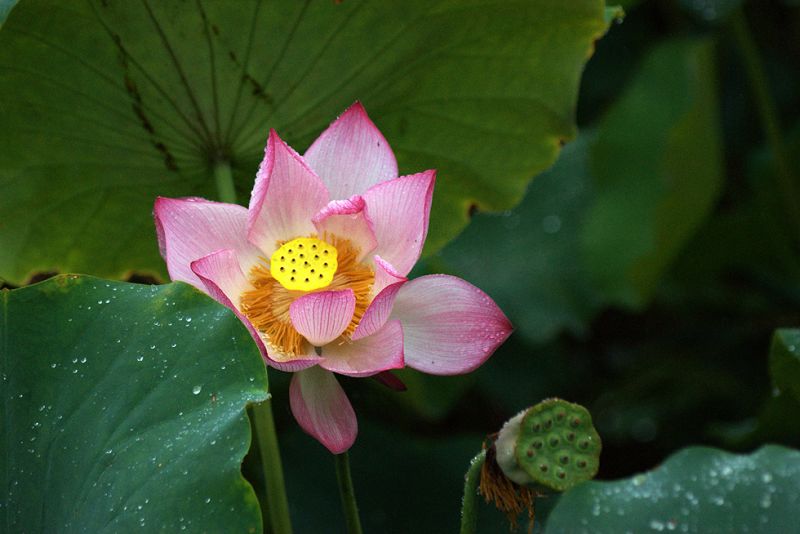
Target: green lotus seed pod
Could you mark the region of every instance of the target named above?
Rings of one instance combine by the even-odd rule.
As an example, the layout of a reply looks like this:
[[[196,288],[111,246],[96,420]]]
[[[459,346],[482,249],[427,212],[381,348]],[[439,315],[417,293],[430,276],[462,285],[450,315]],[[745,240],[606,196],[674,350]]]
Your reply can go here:
[[[589,412],[581,406],[558,399],[548,399],[517,415],[504,426],[506,442],[512,439],[511,430],[515,431],[514,463],[508,456],[508,451],[512,448],[500,443],[503,431],[496,442],[498,463],[508,477],[518,483],[531,483],[556,491],[564,491],[579,483],[592,478],[597,473],[601,448],[601,439],[593,426]],[[513,477],[505,467],[513,465]],[[502,463],[500,445],[504,446]]]

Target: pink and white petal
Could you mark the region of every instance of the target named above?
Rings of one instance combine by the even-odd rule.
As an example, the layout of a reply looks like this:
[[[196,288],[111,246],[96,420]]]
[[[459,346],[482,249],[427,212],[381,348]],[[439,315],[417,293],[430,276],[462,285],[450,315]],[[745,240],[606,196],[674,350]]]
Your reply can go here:
[[[240,310],[239,305],[241,294],[252,287],[240,267],[235,251],[227,249],[215,252],[191,263],[191,269],[203,284],[202,288],[214,299],[231,309],[247,328],[256,343],[263,357],[269,365],[283,371],[297,371],[317,364],[320,359],[316,356],[307,355],[284,361],[279,361],[275,359],[278,355],[271,354],[261,335],[255,327]]]
[[[293,326],[302,335],[314,346],[320,347],[338,338],[346,329],[352,320],[356,302],[354,292],[350,289],[343,290],[325,291],[306,294],[298,298],[291,303],[289,312]]]
[[[405,282],[404,280],[386,286],[374,299],[367,308],[352,335],[352,339],[355,341],[372,335],[383,327],[391,314],[393,306],[397,293]]]
[[[271,129],[265,151],[265,155],[257,174],[249,205],[247,223],[247,238],[268,256],[278,248],[277,241],[284,241],[314,233],[315,228],[311,221],[312,217],[327,204],[329,196],[325,185],[300,156],[280,138],[275,131]]]
[[[356,341],[340,343],[334,342],[322,347],[322,359],[320,366],[330,371],[349,376],[358,377],[369,376],[391,369],[399,369],[404,366],[403,329],[399,321],[390,321],[372,335]]]
[[[333,235],[349,239],[359,250],[356,261],[360,262],[364,257],[375,249],[377,245],[377,241],[371,222],[367,216],[365,209],[366,204],[362,196],[356,195],[346,200],[334,200],[330,202],[318,213],[314,217],[312,221],[316,227],[318,236]]]
[[[231,303],[230,307],[235,310],[240,310],[239,302],[243,293],[254,288],[243,272],[234,250],[230,249],[224,249],[212,253],[192,262],[191,267],[192,271],[201,280],[211,296],[218,300],[218,296],[211,293],[212,288],[215,293],[218,289]]]
[[[388,286],[400,282],[404,282],[408,280],[408,278],[402,275],[388,262],[376,254],[373,258],[375,269],[375,276],[371,293],[375,296]]]
[[[367,308],[352,336],[353,341],[371,335],[383,327],[390,316],[397,292],[408,279],[397,272],[391,264],[376,255],[374,256],[375,274],[372,291],[375,296]]]
[[[290,406],[293,414],[303,430],[318,440],[333,454],[340,454],[348,450],[354,442],[358,431],[355,413],[343,390],[332,373],[318,367],[313,367],[293,374],[290,386]]]
[[[267,357],[266,361],[269,366],[284,372],[296,372],[318,365],[321,360],[313,351],[313,347],[308,346],[305,354],[288,356],[277,352],[274,348],[267,344],[266,347],[267,353]]]
[[[160,250],[166,264],[171,279],[187,282],[202,290],[205,286],[191,268],[191,263],[213,252],[223,249],[233,249],[243,271],[247,270],[258,261],[260,251],[247,241],[246,234],[247,211],[244,207],[232,204],[214,202],[198,198],[184,198],[178,199],[157,197],[154,207],[154,216]]]
[[[480,366],[511,333],[513,329],[507,318],[490,297],[474,286],[456,277],[445,275],[428,275],[410,281],[401,288],[396,298],[391,318],[402,321],[404,336],[405,359],[408,366],[430,374],[449,375],[467,373]]]
[[[427,234],[429,216],[436,172],[430,169],[422,173],[400,177],[374,186],[363,195],[367,205],[367,213],[372,221],[378,244],[375,253],[391,264],[400,275],[407,275],[419,257]]]
[[[345,199],[357,194],[361,194],[374,184],[397,177],[398,171],[396,159],[387,141],[369,117],[361,104],[357,102],[351,106],[318,137],[305,153],[304,158],[322,179],[329,189],[332,199]]]

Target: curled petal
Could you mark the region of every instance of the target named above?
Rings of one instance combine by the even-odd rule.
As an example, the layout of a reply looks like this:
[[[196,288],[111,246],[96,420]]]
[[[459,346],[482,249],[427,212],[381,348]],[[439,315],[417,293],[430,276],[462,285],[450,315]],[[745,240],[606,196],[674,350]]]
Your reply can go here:
[[[362,105],[357,101],[328,127],[314,142],[305,153],[304,158],[322,179],[329,189],[332,199],[345,199],[357,194],[361,194],[374,184],[397,177],[397,165],[395,157],[387,141],[368,116]]]
[[[430,374],[451,375],[469,372],[481,365],[512,332],[512,325],[491,298],[474,286],[456,277],[445,275],[428,275],[413,280],[405,284],[398,292],[391,317],[403,322],[405,361],[408,366]]]
[[[242,271],[234,250],[224,249],[207,255],[191,263],[191,269],[202,281],[209,294],[217,300],[236,311],[240,311],[239,302],[242,292],[252,289],[252,285]],[[227,303],[220,300],[223,296],[229,301]]]
[[[419,257],[427,234],[431,203],[435,178],[435,170],[430,170],[422,173],[400,177],[374,186],[363,195],[367,205],[367,213],[372,221],[378,244],[375,253],[391,264],[400,275],[407,275]]]
[[[187,198],[177,199],[158,197],[154,206],[154,216],[161,255],[165,260],[171,280],[185,281],[204,291],[205,286],[190,267],[192,262],[213,252],[223,249],[232,249],[239,261],[242,269],[247,269],[256,262],[260,251],[246,240],[246,232],[247,210],[241,206],[204,200],[197,198]]]
[[[403,349],[403,329],[399,321],[390,321],[372,335],[356,341],[340,343],[331,343],[322,347],[322,359],[320,366],[330,371],[349,376],[360,377],[373,375],[386,370],[403,368],[404,364]]]
[[[391,264],[376,254],[373,259],[375,267],[375,277],[372,290],[373,295],[377,295],[385,288],[393,284],[400,282],[404,282],[408,280],[405,276],[400,274]]]
[[[384,326],[391,314],[394,302],[397,294],[405,282],[398,282],[384,288],[373,300],[367,308],[364,313],[361,320],[353,333],[352,338],[355,341],[373,335]]]
[[[361,196],[356,195],[346,200],[333,200],[314,216],[312,221],[316,227],[318,236],[330,234],[348,238],[359,250],[356,260],[360,262],[365,256],[374,250],[377,245],[377,241],[371,222],[367,216],[365,210],[366,203]]]
[[[310,293],[296,299],[290,306],[290,315],[293,326],[302,335],[314,346],[320,347],[336,339],[346,330],[352,319],[355,308],[356,301],[354,293],[350,288],[345,290],[329,291]]]
[[[340,454],[348,450],[354,442],[357,434],[357,420],[353,409],[343,390],[332,373],[318,367],[312,367],[293,374],[290,386],[290,404],[292,412],[303,430],[318,440],[333,454]]]
[[[407,280],[407,278],[398,274],[391,265],[379,256],[375,256],[375,277],[372,290],[376,295],[365,311],[352,336],[353,341],[372,335],[384,326],[390,315],[398,291]]]
[[[235,251],[228,249],[212,253],[191,263],[191,268],[193,272],[202,282],[204,290],[217,301],[231,309],[249,330],[264,359],[271,366],[284,371],[294,371],[306,368],[317,364],[319,359],[314,356],[308,356],[286,361],[277,361],[269,351],[259,332],[239,309],[240,296],[242,292],[252,287],[240,267]]]
[[[277,249],[277,243],[313,233],[315,229],[310,219],[328,202],[328,192],[322,181],[308,166],[303,159],[280,138],[275,131],[271,129],[264,157],[257,174],[249,205],[247,223],[247,238],[268,256]]]

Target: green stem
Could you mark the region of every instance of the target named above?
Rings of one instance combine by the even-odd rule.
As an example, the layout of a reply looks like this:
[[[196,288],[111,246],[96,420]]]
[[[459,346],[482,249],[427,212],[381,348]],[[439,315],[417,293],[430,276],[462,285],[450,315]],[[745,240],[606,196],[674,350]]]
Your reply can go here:
[[[800,235],[800,193],[792,169],[789,153],[782,135],[776,107],[770,91],[767,77],[754,40],[743,11],[739,9],[731,18],[731,24],[734,37],[740,50],[746,73],[752,90],[761,124],[774,157],[777,170],[778,187],[782,194],[785,209],[795,229],[796,237]]]
[[[256,439],[259,449],[265,484],[267,519],[269,523],[271,534],[291,534],[292,530],[286,493],[282,466],[270,399],[252,407],[251,418]],[[228,203],[236,204],[236,196],[231,167],[228,161],[219,160],[214,167],[214,174],[220,201]]]
[[[362,530],[350,470],[348,453],[344,452],[335,456],[336,473],[338,482],[343,512],[345,516],[346,530],[348,534],[361,534]]]
[[[233,204],[236,204],[236,193],[234,185],[231,166],[229,162],[225,160],[218,160],[214,167],[214,176],[220,201]]]
[[[281,462],[270,399],[252,407],[251,417],[259,449],[265,484],[267,518],[271,527],[271,534],[291,534],[292,530]]]
[[[460,534],[475,534],[477,527],[478,507],[476,503],[478,494],[478,489],[481,469],[484,463],[487,451],[483,450],[471,460],[470,466],[466,474],[464,490],[462,501],[461,522]]]

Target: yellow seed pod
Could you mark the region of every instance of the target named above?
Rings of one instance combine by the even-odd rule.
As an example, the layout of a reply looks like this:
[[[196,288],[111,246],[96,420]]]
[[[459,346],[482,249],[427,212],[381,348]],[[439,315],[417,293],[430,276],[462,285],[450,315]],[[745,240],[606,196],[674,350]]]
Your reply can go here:
[[[338,252],[335,247],[317,238],[304,237],[294,239],[281,246],[270,258],[270,273],[285,289],[299,291],[310,291],[325,288],[331,283],[338,266]]]

